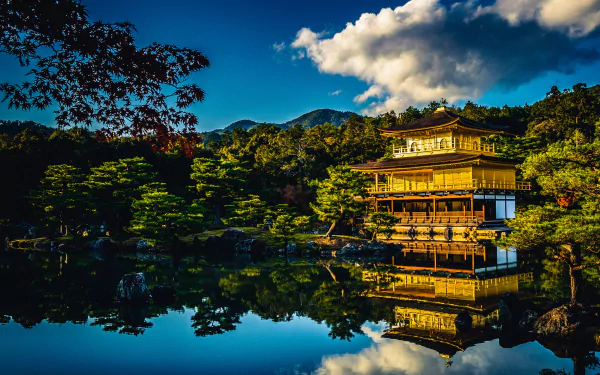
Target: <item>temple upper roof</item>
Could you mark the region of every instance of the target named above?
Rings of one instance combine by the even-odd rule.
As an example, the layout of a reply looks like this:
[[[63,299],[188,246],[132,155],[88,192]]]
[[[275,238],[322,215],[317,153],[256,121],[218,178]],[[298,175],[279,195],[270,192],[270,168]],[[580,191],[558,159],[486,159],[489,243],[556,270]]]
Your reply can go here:
[[[389,135],[404,134],[408,133],[442,129],[453,125],[459,127],[476,130],[487,133],[501,133],[506,127],[499,126],[481,123],[458,115],[451,111],[445,107],[440,107],[431,115],[410,123],[387,128],[379,129],[383,135]]]
[[[456,153],[438,154],[429,155],[412,158],[392,158],[379,161],[355,165],[352,166],[353,169],[361,171],[395,169],[401,169],[422,168],[428,166],[435,166],[447,164],[456,164],[480,161],[513,165],[518,163],[508,159],[480,154],[461,153],[457,152]]]

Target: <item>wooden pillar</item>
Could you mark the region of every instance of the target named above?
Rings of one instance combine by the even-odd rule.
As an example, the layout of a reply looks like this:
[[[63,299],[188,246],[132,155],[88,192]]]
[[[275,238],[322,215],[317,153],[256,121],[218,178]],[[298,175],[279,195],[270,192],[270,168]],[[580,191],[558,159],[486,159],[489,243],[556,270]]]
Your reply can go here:
[[[437,270],[437,251],[435,247],[434,247],[433,251],[434,259],[434,270]]]
[[[392,266],[396,265],[395,264],[395,258],[396,257],[392,256],[391,261]]]
[[[375,191],[377,192],[379,191],[378,187],[379,183],[379,175],[377,172],[375,175]]]
[[[472,269],[474,273],[475,270],[475,251],[473,251],[472,254]]]
[[[471,215],[472,217],[475,216],[474,205],[474,200],[473,195],[472,193],[470,198],[471,206]]]

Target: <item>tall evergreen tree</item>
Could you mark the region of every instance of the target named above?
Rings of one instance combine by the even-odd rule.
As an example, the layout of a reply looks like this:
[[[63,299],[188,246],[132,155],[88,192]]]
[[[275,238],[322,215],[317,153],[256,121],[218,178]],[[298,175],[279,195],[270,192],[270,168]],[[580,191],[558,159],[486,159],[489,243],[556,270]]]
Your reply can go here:
[[[188,234],[201,229],[203,222],[203,208],[197,204],[188,205],[183,198],[167,193],[165,184],[154,184],[151,186],[143,188],[144,192],[139,199],[134,200],[131,207],[133,216],[130,226],[127,230],[132,233],[145,236],[156,242],[168,242],[176,237]]]
[[[232,204],[225,205],[227,212],[227,217],[223,219],[224,224],[228,226],[256,226],[263,223],[266,215],[267,215],[267,203],[260,199],[259,195],[250,195],[246,197],[236,198]]]
[[[82,215],[86,208],[86,201],[87,195],[84,183],[83,185],[84,178],[79,169],[67,164],[61,164],[59,165],[50,165],[47,169],[38,189],[31,193],[31,197],[34,205],[43,211],[42,218],[53,231],[58,226],[60,234],[67,235],[69,232],[69,226],[76,224],[77,220],[82,220]]]
[[[587,269],[600,266],[599,254],[600,248],[600,139],[592,143],[583,142],[586,136],[576,134],[572,140],[554,143],[544,152],[529,156],[522,166],[524,177],[536,180],[542,189],[541,194],[551,200],[539,206],[530,206],[526,209],[517,213],[516,218],[507,222],[514,230],[509,236],[498,243],[504,247],[513,246],[522,251],[546,250],[549,257],[565,264],[569,270],[571,303],[579,302],[583,279],[582,272]]]
[[[229,201],[230,202],[241,193],[246,181],[245,177],[248,171],[244,169],[232,162],[223,160],[217,160],[206,158],[195,158],[193,161],[191,178],[196,182],[196,189],[200,196],[200,201],[205,201],[207,205],[213,209],[215,225],[220,225],[223,206]]]
[[[347,166],[342,165],[327,168],[329,177],[319,182],[314,180],[313,185],[317,187],[317,194],[316,201],[311,206],[319,219],[330,224],[330,228],[324,236],[329,238],[338,223],[345,222],[357,216],[365,213],[366,203],[362,200],[355,199],[368,197],[367,188],[372,180],[366,175],[359,172],[353,171]]]
[[[156,179],[157,175],[152,169],[152,165],[146,162],[145,158],[139,157],[121,159],[115,162],[105,162],[100,166],[91,169],[87,183],[93,191],[98,209],[99,215],[101,219],[108,219],[109,223],[112,223],[111,227],[117,231],[122,228],[130,217],[129,210],[134,199],[140,198],[141,194],[140,187],[150,183]]]

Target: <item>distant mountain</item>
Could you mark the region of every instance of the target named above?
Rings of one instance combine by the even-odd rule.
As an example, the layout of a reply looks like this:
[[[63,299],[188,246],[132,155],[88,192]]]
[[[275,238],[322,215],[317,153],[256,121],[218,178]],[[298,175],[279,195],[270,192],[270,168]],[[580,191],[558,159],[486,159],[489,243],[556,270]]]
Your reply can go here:
[[[287,122],[283,124],[282,128],[287,128],[297,124],[307,127],[311,128],[319,124],[329,123],[336,126],[339,126],[347,121],[354,113],[349,111],[343,112],[330,109],[318,109],[305,114],[297,118]]]
[[[223,131],[231,131],[237,128],[243,128],[244,130],[248,130],[260,124],[260,123],[250,120],[240,120],[231,124],[223,129]]]
[[[339,126],[347,121],[355,113],[347,111],[345,112],[329,109],[318,109],[302,115],[297,118],[281,124],[272,124],[284,129],[285,129],[294,125],[298,124],[305,127],[313,127],[319,124],[329,123],[336,126]],[[262,123],[251,120],[241,120],[233,123],[221,130],[215,130],[215,132],[220,133],[224,131],[231,131],[237,128],[242,128],[246,130],[251,129]]]
[[[13,137],[17,134],[22,132],[28,129],[35,131],[44,133],[48,135],[55,131],[56,129],[37,123],[33,121],[7,120],[0,120],[0,134],[7,134],[9,137]]]

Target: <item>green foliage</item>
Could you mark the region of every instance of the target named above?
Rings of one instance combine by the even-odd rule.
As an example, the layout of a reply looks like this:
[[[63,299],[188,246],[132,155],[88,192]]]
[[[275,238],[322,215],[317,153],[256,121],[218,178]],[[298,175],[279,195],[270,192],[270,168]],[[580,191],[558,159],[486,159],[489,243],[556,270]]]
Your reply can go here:
[[[132,205],[133,218],[127,231],[147,237],[158,242],[167,241],[171,240],[173,237],[188,234],[201,229],[203,225],[203,208],[196,204],[189,205],[181,198],[173,195],[167,192],[164,186],[159,185],[153,188],[147,190],[142,194],[140,199],[134,201]]]
[[[600,265],[597,255],[600,248],[600,176],[598,169],[600,165],[600,141],[588,143],[577,136],[580,132],[575,132],[573,140],[559,141],[549,146],[546,151],[530,155],[521,166],[525,178],[535,179],[541,188],[541,194],[552,200],[537,206],[532,205],[517,213],[516,218],[507,222],[514,230],[511,235],[499,242],[503,246],[514,246],[522,250],[547,249],[549,256],[567,265],[571,281],[571,299],[575,302],[578,297],[583,270]]]
[[[76,224],[80,220],[87,207],[86,200],[88,195],[84,183],[84,178],[79,169],[67,164],[62,164],[58,165],[50,165],[47,169],[38,189],[30,193],[33,205],[44,213],[41,216],[43,221],[53,230],[59,228],[61,233],[66,235],[68,232],[68,226]]]
[[[251,226],[255,227],[263,223],[266,215],[267,215],[267,203],[260,199],[258,195],[251,195],[249,196],[235,199],[233,203],[225,206],[227,213],[227,217],[222,219],[224,224],[231,227],[236,226]]]
[[[541,137],[547,142],[552,142],[571,138],[577,130],[588,140],[591,140],[595,133],[600,116],[600,98],[597,87],[589,90],[585,84],[578,83],[571,89],[559,90],[555,85],[547,94],[545,99],[536,103],[531,106],[531,120],[527,133],[529,135],[537,135]]]
[[[364,174],[359,172],[353,171],[347,166],[328,167],[327,171],[330,177],[319,182],[314,180],[313,185],[317,187],[316,191],[317,195],[316,200],[311,206],[318,218],[323,221],[332,224],[326,236],[329,236],[337,223],[343,222],[365,213],[366,203],[355,198],[359,197],[364,198],[368,196],[367,187],[370,183],[370,178]]]
[[[288,214],[281,214],[276,217],[271,226],[270,231],[273,235],[282,240],[287,244],[290,241],[294,234],[306,229],[310,224],[310,218],[307,216],[296,216]]]
[[[376,212],[371,214],[368,220],[368,224],[365,228],[373,234],[372,240],[376,239],[377,235],[385,235],[388,240],[395,231],[393,227],[399,220],[399,218],[384,212]]]
[[[91,168],[90,174],[88,175],[87,183],[95,197],[95,205],[100,217],[109,219],[110,226],[118,231],[129,218],[129,213],[132,202],[136,199],[139,199],[142,193],[139,189],[143,186],[150,183],[156,179],[157,175],[153,170],[152,165],[146,162],[145,158],[139,157],[120,159],[115,162],[106,162],[98,167]]]
[[[213,207],[215,215],[215,224],[219,224],[222,205],[226,199],[233,199],[239,195],[246,181],[245,176],[248,171],[238,166],[238,164],[230,161],[222,160],[215,160],[207,158],[195,158],[193,161],[191,178],[196,182],[195,186],[201,201],[205,201],[208,205]]]

